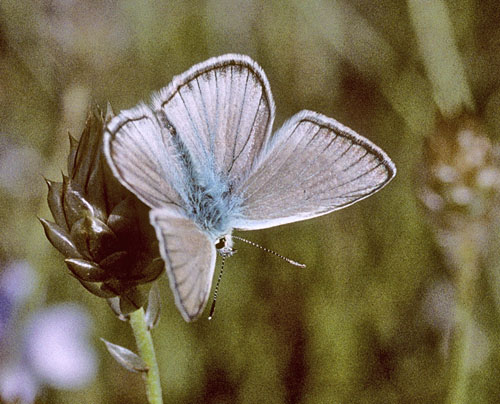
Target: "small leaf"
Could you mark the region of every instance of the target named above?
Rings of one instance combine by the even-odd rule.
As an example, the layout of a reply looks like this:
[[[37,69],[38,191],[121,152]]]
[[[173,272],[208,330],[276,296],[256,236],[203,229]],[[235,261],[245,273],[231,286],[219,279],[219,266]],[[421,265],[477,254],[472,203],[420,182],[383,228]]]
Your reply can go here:
[[[86,251],[92,259],[98,262],[113,251],[117,242],[114,232],[102,221],[88,212],[86,215],[75,222],[71,229],[70,235],[79,251]]]
[[[70,227],[87,212],[95,214],[93,206],[90,203],[84,196],[83,191],[80,185],[74,181],[63,175],[63,181],[62,185],[63,197],[62,202],[65,216],[69,227]]]
[[[128,233],[132,232],[135,227],[135,223],[134,216],[136,213],[135,201],[133,196],[129,196],[120,202],[114,207],[109,216],[107,222],[108,226],[114,230],[116,234],[123,233]]]
[[[75,258],[81,258],[82,256],[78,251],[74,243],[73,243],[64,229],[58,225],[41,218],[39,219],[44,228],[46,236],[53,246],[66,257]]]
[[[62,202],[62,183],[55,182],[45,179],[48,189],[47,201],[49,206],[49,208],[56,223],[58,225],[68,232],[69,228],[65,217]]]
[[[88,241],[89,251],[96,260],[100,260],[107,256],[110,250],[116,250],[117,238],[113,231],[102,221],[98,218],[92,215],[86,215],[84,221],[84,225],[88,232],[89,236]]]
[[[110,275],[108,272],[91,262],[83,259],[74,258],[70,258],[65,260],[65,262],[69,268],[77,278],[90,282],[101,282],[110,279]]]
[[[106,288],[103,289],[104,284],[103,283],[100,287],[98,283],[87,282],[83,280],[76,278],[82,285],[82,286],[86,289],[91,293],[98,297],[105,298],[111,298],[117,296],[117,293],[114,292]]]
[[[126,315],[130,313],[139,309],[139,308],[144,306],[146,302],[146,298],[145,293],[137,287],[134,287],[120,294],[120,309],[122,313]]]
[[[147,267],[144,272],[145,276],[139,280],[142,283],[146,283],[154,281],[163,273],[165,269],[165,265],[163,259],[159,257],[153,259],[149,265]]]
[[[109,342],[103,338],[101,339],[105,344],[108,351],[121,366],[132,372],[138,373],[141,372],[147,372],[149,369],[147,365],[142,358],[133,352],[126,348]]]
[[[109,272],[117,273],[127,265],[130,264],[130,260],[129,255],[127,251],[118,251],[111,254],[99,262],[99,266]]]
[[[145,315],[145,319],[147,326],[148,330],[153,329],[158,323],[160,318],[161,300],[160,292],[159,288],[158,283],[155,282],[151,288],[148,299],[148,303]]]
[[[115,116],[111,105],[109,101],[108,101],[106,109],[105,118],[105,122],[107,123]]]
[[[75,168],[75,159],[78,146],[79,142],[72,136],[68,133],[70,145],[70,150],[68,156],[67,162],[68,166],[68,173],[70,177],[72,177],[74,166]]]
[[[108,304],[115,315],[116,317],[122,321],[128,321],[129,318],[122,313],[120,307],[120,299],[119,295],[114,297],[110,298],[107,299]]]
[[[95,111],[91,109],[88,112],[84,128],[80,137],[79,143],[74,160],[74,169],[72,173],[72,177],[74,181],[84,187],[88,195],[88,190],[90,189],[99,190],[88,186],[91,175],[95,175],[95,171],[99,169],[99,157],[101,150],[102,135],[103,123],[100,111]]]

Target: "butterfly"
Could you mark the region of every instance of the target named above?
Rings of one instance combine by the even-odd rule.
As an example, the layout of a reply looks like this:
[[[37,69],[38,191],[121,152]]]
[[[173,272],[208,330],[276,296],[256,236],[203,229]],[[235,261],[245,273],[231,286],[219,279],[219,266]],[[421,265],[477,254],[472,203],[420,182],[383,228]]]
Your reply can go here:
[[[335,120],[315,112],[304,110],[291,117],[272,135],[272,127],[275,115],[275,106],[268,81],[262,68],[247,55],[227,54],[195,65],[184,73],[174,77],[171,83],[153,95],[150,105],[142,103],[115,116],[106,127],[104,148],[107,161],[117,179],[150,208],[150,220],[155,230],[177,307],[186,321],[195,320],[202,314],[208,300],[213,278],[217,252],[231,256],[233,242],[231,236],[233,230],[257,230],[313,218],[341,209],[369,196],[385,186],[396,174],[396,167],[385,152],[371,142]]]

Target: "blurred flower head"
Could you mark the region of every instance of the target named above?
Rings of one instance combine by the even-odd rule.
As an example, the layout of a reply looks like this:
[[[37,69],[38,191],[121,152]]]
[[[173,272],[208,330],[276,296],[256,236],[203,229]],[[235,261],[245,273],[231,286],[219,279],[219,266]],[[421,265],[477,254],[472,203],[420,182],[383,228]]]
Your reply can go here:
[[[16,317],[17,312],[29,296],[33,291],[37,283],[37,279],[36,274],[32,267],[25,261],[14,261],[3,267],[0,273],[0,351],[5,337],[7,335],[12,319]]]
[[[457,267],[460,261],[458,256],[464,239],[473,242],[480,250],[486,247],[494,229],[494,224],[498,222],[497,206],[500,201],[500,146],[492,143],[474,117],[463,115],[453,119],[443,119],[438,122],[435,132],[427,138],[423,167],[420,180],[419,196],[429,216],[438,241],[453,267]]]
[[[453,332],[456,326],[457,320],[455,313],[456,309],[456,290],[451,282],[443,279],[433,281],[425,291],[421,309],[422,319],[426,325],[440,336],[440,350],[443,356],[448,356],[450,352],[450,345],[452,340]],[[468,368],[472,370],[476,370],[483,366],[487,359],[492,348],[487,336],[476,321],[471,320],[470,329],[470,346],[475,355],[468,355],[465,363]]]
[[[480,275],[482,259],[486,258],[500,223],[497,206],[500,201],[500,148],[487,137],[477,118],[465,114],[452,119],[441,119],[436,126],[435,131],[427,140],[420,182],[420,198],[430,219],[430,225],[435,234],[437,242],[446,259],[448,266],[452,271],[451,281],[437,281],[428,289],[424,298],[422,314],[426,323],[441,336],[441,349],[444,354],[448,354],[454,334],[458,343],[469,344],[468,348],[475,352],[473,361],[470,354],[464,360],[464,364],[470,368],[476,368],[484,364],[489,354],[490,345],[486,336],[472,316],[464,313],[472,313],[476,296],[475,284]]]
[[[48,203],[55,222],[51,222],[41,219],[46,234],[49,240],[65,257],[65,261],[71,272],[87,290],[100,297],[119,299],[121,313],[133,311],[145,304],[147,295],[140,285],[145,285],[157,279],[164,270],[163,261],[158,256],[157,241],[148,217],[148,209],[132,194],[117,182],[107,165],[102,152],[102,141],[105,118],[98,109],[90,112],[79,142],[70,137],[70,152],[68,156],[68,176],[63,176],[63,182],[46,181],[49,187]]]
[[[39,384],[29,370],[24,366],[19,363],[8,363],[0,366],[0,398],[8,403],[12,403],[29,404],[34,402],[39,390]]]
[[[96,370],[96,354],[88,342],[89,334],[91,330],[91,323],[88,315],[79,305],[67,303],[52,306],[38,312],[30,318],[25,329],[23,354],[25,361],[29,363],[34,374],[39,381],[61,389],[78,389],[88,384],[92,379]]]

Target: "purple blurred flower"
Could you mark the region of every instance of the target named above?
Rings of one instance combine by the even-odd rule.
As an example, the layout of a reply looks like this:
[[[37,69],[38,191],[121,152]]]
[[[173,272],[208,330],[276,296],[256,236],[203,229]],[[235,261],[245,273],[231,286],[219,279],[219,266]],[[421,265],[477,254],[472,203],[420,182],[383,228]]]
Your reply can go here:
[[[21,304],[29,297],[35,288],[37,281],[36,274],[32,267],[25,261],[14,261],[7,266],[0,274],[0,294],[2,294],[16,304]]]
[[[32,373],[27,368],[21,364],[2,363],[0,367],[0,398],[8,402],[18,402],[22,404],[30,404],[34,402],[39,388],[39,385]]]
[[[91,319],[87,312],[76,304],[62,303],[35,311],[26,319],[20,318],[21,309],[36,285],[35,271],[25,262],[20,261],[9,264],[0,274],[0,400],[28,404],[33,403],[38,392],[44,385],[60,389],[78,389],[91,382],[96,372],[97,364],[97,356],[88,339],[91,329]]]
[[[0,275],[0,350],[2,345],[3,340],[6,336],[11,318],[15,317],[17,311],[34,289],[37,282],[36,274],[32,267],[25,261],[14,261],[1,270]]]
[[[25,349],[23,353],[27,362],[29,362],[38,379],[54,387],[64,389],[80,389],[92,380],[96,370],[96,353],[88,342],[88,338],[91,324],[88,314],[79,306],[75,304],[66,303],[53,306],[40,311],[32,316],[26,329],[25,340]]]

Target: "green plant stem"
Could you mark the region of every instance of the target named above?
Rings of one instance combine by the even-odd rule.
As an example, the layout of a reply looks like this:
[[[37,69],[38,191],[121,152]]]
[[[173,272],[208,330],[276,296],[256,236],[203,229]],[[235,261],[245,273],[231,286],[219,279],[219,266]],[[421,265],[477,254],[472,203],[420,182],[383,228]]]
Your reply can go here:
[[[478,260],[479,256],[475,243],[466,237],[462,242],[459,249],[459,254],[461,266],[458,270],[456,282],[457,292],[457,297],[455,309],[455,330],[453,334],[450,359],[451,361],[449,393],[447,399],[447,404],[465,404],[469,402],[467,393],[468,381],[468,373],[470,364],[472,344],[474,295],[475,286],[478,269]]]
[[[142,308],[130,314],[130,324],[133,330],[139,354],[148,366],[149,370],[142,375],[145,382],[147,398],[150,404],[163,404],[162,393],[159,371],[151,333],[148,329],[146,323],[144,310]]]
[[[471,336],[472,328],[472,323],[471,314],[463,307],[457,306],[455,315],[456,327],[454,334],[451,353],[452,365],[450,376],[450,386],[447,404],[464,404],[468,402],[467,385],[468,387],[468,366],[470,362],[470,350],[472,342]]]

